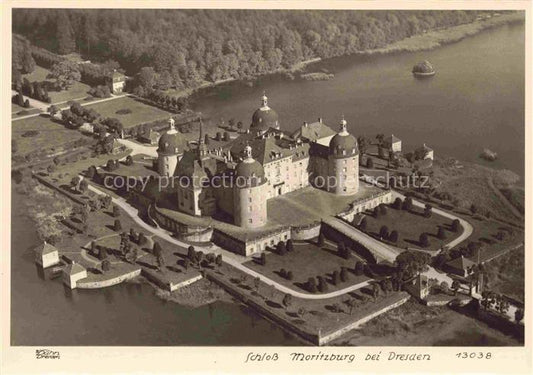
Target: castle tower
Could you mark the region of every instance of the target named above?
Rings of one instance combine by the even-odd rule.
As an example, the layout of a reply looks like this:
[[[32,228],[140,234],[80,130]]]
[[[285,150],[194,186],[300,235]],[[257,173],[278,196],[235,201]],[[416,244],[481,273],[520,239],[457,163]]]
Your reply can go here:
[[[178,132],[175,128],[175,120],[171,117],[169,120],[169,130],[160,137],[157,151],[158,155],[157,164],[157,170],[160,175],[169,177],[174,175],[178,161],[178,155],[183,153],[179,146],[182,144],[180,141]]]
[[[259,133],[263,133],[270,128],[280,129],[278,114],[272,109],[268,105],[268,98],[265,93],[261,98],[261,107],[257,109],[254,113],[252,117],[252,122],[250,126],[250,131],[254,131]]]
[[[331,140],[329,145],[328,168],[328,176],[330,177],[327,189],[329,192],[340,195],[349,195],[357,193],[359,186],[359,153],[357,141],[347,130],[347,123],[343,115],[340,125],[340,130]]]
[[[236,168],[233,181],[234,205],[234,220],[236,225],[247,228],[253,228],[265,225],[267,221],[267,205],[266,194],[268,186],[262,165],[252,157],[252,149],[248,144],[244,150],[244,160],[239,163]]]

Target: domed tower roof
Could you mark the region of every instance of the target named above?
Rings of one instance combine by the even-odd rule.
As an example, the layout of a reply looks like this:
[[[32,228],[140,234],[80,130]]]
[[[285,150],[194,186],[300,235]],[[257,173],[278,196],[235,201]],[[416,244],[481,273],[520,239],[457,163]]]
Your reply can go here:
[[[252,117],[252,122],[250,128],[253,130],[260,130],[258,131],[266,130],[271,127],[279,129],[279,121],[278,114],[272,109],[268,105],[268,97],[264,94],[261,99],[262,106],[257,109],[254,113]]]
[[[346,127],[347,123],[343,116],[340,125],[340,130],[331,140],[329,146],[329,151],[332,156],[341,158],[346,157],[350,157],[355,155],[359,153],[357,142],[354,136],[348,133],[348,132]]]
[[[174,126],[174,119],[170,118],[169,123],[169,130],[161,136],[158,143],[158,147],[157,152],[164,155],[177,155],[182,144],[180,140],[179,135],[177,131]]]
[[[235,176],[239,184],[245,182],[247,187],[252,186],[257,186],[262,184],[265,180],[265,176],[264,169],[261,163],[256,160],[252,158],[252,149],[248,144],[245,148],[245,159],[238,164],[235,170]],[[239,187],[244,187],[242,186],[236,186]]]

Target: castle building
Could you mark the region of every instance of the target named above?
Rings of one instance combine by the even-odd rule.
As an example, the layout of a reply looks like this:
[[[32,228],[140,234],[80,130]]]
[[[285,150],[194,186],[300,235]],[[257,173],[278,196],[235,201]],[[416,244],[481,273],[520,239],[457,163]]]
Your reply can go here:
[[[196,216],[211,216],[218,212],[231,217],[235,225],[247,228],[256,228],[264,225],[268,222],[267,200],[311,185],[337,195],[348,195],[357,194],[359,187],[359,152],[356,139],[347,131],[347,122],[343,116],[337,133],[321,121],[310,124],[305,123],[292,134],[281,129],[277,113],[268,106],[268,98],[263,94],[260,107],[253,114],[249,132],[216,149],[209,149],[204,140],[201,122],[199,139],[196,147],[186,148],[171,120],[169,130],[159,139],[157,170],[161,176],[174,177],[178,182],[174,184],[178,210]]]
[[[181,138],[175,128],[175,120],[170,117],[169,124],[169,130],[159,138],[157,153],[158,153],[157,164],[157,170],[160,175],[168,177],[174,176],[179,158],[183,155],[185,142]]]

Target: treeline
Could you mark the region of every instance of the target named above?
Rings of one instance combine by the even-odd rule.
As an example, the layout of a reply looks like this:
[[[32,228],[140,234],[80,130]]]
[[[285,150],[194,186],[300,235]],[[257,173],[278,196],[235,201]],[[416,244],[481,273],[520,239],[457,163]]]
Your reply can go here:
[[[398,40],[433,29],[471,22],[478,16],[478,11],[357,11],[209,10],[169,10],[165,9],[149,10],[115,9],[13,9],[13,31],[22,34],[34,44],[59,54],[76,52],[93,61],[116,60],[128,75],[135,75],[144,67],[152,67],[156,74],[153,88],[163,90],[170,87],[179,89],[195,87],[206,81],[214,81],[230,78],[247,78],[287,68],[299,62],[316,57],[328,58],[381,47]]]

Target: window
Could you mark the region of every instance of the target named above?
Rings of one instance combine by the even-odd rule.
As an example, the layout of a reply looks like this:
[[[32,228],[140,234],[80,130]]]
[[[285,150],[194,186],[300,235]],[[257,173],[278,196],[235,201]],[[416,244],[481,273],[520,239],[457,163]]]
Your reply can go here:
[[[249,212],[253,211],[252,210],[252,206],[251,205],[247,208],[249,208]]]
[[[249,202],[251,203],[252,202],[252,198],[250,196],[249,198]]]
[[[249,221],[250,225],[252,222],[252,218],[250,218]]]

